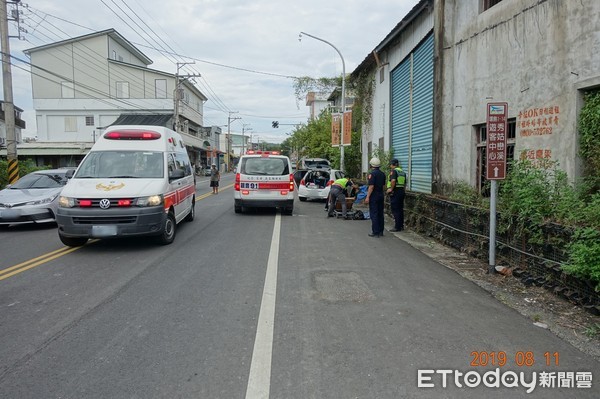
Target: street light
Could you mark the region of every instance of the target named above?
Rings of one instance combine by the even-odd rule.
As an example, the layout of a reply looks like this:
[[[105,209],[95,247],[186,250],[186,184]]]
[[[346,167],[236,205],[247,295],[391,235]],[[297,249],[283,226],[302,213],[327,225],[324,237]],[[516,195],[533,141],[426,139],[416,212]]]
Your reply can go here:
[[[307,33],[305,32],[300,32],[299,38],[302,39],[302,34],[325,43],[329,45],[334,48],[341,58],[343,71],[342,72],[342,97],[341,108],[342,112],[341,123],[340,146],[340,169],[344,171],[344,124],[345,102],[345,62],[343,57],[340,51],[331,43],[325,40]]]

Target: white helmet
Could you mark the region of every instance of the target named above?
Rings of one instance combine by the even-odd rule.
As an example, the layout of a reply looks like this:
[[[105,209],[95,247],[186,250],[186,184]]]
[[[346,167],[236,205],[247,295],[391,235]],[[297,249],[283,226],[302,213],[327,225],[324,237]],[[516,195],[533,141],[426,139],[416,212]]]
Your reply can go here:
[[[370,161],[370,165],[374,167],[379,167],[381,164],[380,159],[376,157],[373,157]]]

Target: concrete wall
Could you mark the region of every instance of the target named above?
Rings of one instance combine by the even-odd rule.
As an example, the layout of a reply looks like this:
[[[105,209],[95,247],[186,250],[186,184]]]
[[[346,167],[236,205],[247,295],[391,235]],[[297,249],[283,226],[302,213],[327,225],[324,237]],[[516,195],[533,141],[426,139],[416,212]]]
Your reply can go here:
[[[578,173],[577,157],[578,139],[576,124],[583,91],[600,83],[600,1],[538,0],[516,0],[504,1],[483,12],[479,12],[480,0],[439,0],[435,5],[443,7],[444,32],[442,48],[443,66],[441,103],[436,104],[442,112],[443,147],[433,150],[442,151],[441,174],[445,184],[460,180],[476,184],[476,139],[473,126],[486,122],[486,102],[508,101],[509,118],[516,118],[517,126],[515,150],[515,158],[522,153],[531,158],[548,157],[559,162],[561,168],[573,179]]]

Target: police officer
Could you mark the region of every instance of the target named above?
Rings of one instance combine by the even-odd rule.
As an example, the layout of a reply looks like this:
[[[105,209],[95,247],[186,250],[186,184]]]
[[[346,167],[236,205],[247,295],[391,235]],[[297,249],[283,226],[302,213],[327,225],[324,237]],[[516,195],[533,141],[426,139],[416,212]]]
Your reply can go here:
[[[368,177],[368,189],[365,201],[369,206],[370,217],[372,225],[372,232],[368,234],[371,237],[379,237],[383,236],[384,224],[384,189],[386,182],[386,177],[384,173],[379,170],[381,163],[379,159],[374,156],[370,161],[372,169]]]
[[[390,162],[390,171],[387,186],[387,194],[390,195],[390,208],[395,221],[394,228],[389,230],[391,232],[398,232],[404,230],[404,202],[405,196],[406,174],[399,165],[399,161],[393,158]]]
[[[346,192],[347,187],[351,187],[354,183],[349,179],[345,177],[336,180],[331,184],[328,200],[328,217],[332,217],[335,210],[335,206],[337,201],[341,201],[342,213],[342,217],[345,219],[347,215]]]

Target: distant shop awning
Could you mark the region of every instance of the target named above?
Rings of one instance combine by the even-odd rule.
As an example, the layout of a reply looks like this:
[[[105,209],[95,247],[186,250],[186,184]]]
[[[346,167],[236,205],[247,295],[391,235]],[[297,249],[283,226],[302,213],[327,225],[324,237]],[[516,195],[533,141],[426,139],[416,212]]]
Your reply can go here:
[[[21,143],[17,145],[17,156],[36,156],[59,155],[85,155],[89,151],[93,144],[92,142],[79,143],[49,142],[31,142],[27,143]],[[0,151],[0,156],[6,156],[6,148],[2,148]]]

